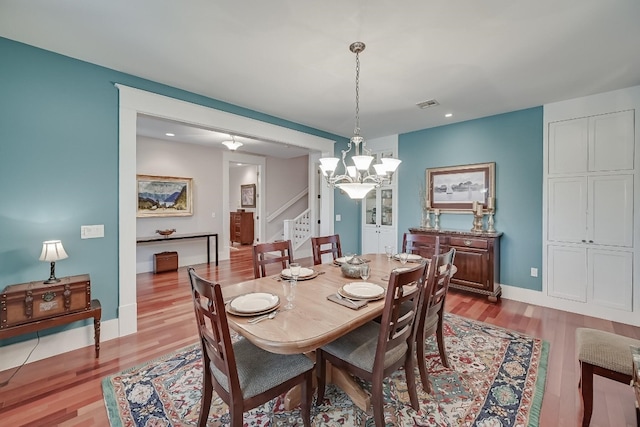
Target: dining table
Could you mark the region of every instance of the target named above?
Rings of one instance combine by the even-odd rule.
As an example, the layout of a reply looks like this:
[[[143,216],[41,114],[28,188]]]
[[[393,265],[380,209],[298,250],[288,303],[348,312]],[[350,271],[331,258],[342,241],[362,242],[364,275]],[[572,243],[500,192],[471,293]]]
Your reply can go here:
[[[292,308],[284,309],[286,302],[286,288],[291,282],[280,273],[225,286],[222,290],[224,300],[227,304],[227,317],[230,328],[257,346],[267,351],[282,354],[296,354],[307,353],[311,358],[314,350],[350,332],[381,315],[384,307],[384,295],[374,300],[358,301],[354,304],[349,300],[336,296],[343,286],[363,281],[362,279],[345,277],[339,264],[328,263],[306,267],[314,272],[304,277],[299,277],[295,286],[295,295]],[[257,323],[252,323],[253,316],[230,309],[234,299],[255,293],[267,293],[278,297],[277,314],[273,317]],[[404,265],[395,257],[390,258],[383,254],[365,254],[359,257],[368,263],[370,272],[367,283],[382,286],[385,292],[391,270],[398,268],[415,266],[418,259],[410,260]],[[356,405],[366,412],[370,406],[370,398],[367,392],[358,385],[349,374],[334,367],[327,370],[327,382],[331,382],[342,389]],[[299,401],[300,389],[292,389],[286,396],[285,406],[295,407]],[[363,305],[357,309],[354,305]]]

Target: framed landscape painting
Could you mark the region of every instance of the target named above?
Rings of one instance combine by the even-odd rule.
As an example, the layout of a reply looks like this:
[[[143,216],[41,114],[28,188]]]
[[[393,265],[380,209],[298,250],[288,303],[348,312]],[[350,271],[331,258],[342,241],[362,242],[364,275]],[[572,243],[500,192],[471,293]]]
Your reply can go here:
[[[489,197],[495,199],[495,162],[488,163],[426,169],[427,199],[432,209],[438,209],[451,212],[467,212],[472,210],[473,202],[477,202],[486,210],[489,206]]]
[[[193,182],[192,178],[184,178],[161,176],[141,175],[137,175],[137,217],[156,217],[179,216],[189,216],[193,215],[193,207],[192,192]]]

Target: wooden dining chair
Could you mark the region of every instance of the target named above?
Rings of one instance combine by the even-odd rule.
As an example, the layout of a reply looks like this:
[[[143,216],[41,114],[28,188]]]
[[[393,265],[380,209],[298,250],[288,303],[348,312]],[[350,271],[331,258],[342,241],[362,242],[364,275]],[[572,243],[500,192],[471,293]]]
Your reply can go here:
[[[298,384],[302,384],[302,398],[301,411],[304,425],[309,427],[314,363],[307,357],[300,354],[284,355],[272,353],[261,349],[243,338],[232,344],[225,308],[220,285],[212,283],[198,276],[191,266],[188,270],[191,284],[192,296],[201,344],[203,364],[203,382],[200,415],[198,423],[199,427],[206,427],[211,404],[213,391],[228,405],[232,427],[243,427],[243,413],[267,402],[286,392]]]
[[[322,264],[322,254],[332,254],[333,260],[342,257],[342,253],[339,234],[335,234],[333,235],[316,237],[312,237],[311,241],[313,256],[313,261],[314,265]]]
[[[403,237],[402,252],[418,254],[424,258],[430,259],[434,255],[440,253],[440,236],[431,234],[409,233],[404,233]]]
[[[287,263],[291,263],[294,262],[292,246],[290,240],[282,241],[263,243],[259,243],[253,246],[253,262],[254,276],[256,279],[267,276],[267,271],[266,266],[275,263],[281,263],[282,269],[284,269],[288,267]]]
[[[326,368],[326,361],[372,383],[371,397],[375,423],[377,427],[384,426],[383,380],[400,367],[404,367],[411,405],[415,410],[419,410],[414,369],[414,328],[419,298],[422,288],[420,282],[427,264],[421,263],[414,268],[402,271],[392,271],[388,283],[381,323],[372,321],[322,347],[316,351],[316,367],[318,388],[317,403],[324,400]],[[413,309],[401,315],[400,305],[411,302]]]
[[[430,394],[431,390],[426,368],[425,349],[425,342],[428,337],[435,333],[440,357],[443,365],[448,368],[450,367],[445,347],[443,330],[445,302],[448,290],[455,253],[455,249],[451,248],[447,253],[433,255],[429,264],[424,282],[424,290],[421,296],[418,318],[415,325],[416,355],[423,389]]]

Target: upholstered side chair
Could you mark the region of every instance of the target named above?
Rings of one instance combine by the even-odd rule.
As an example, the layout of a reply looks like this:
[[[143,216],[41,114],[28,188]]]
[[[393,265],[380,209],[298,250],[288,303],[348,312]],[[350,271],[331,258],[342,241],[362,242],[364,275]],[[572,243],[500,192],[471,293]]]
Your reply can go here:
[[[327,360],[335,367],[343,369],[356,376],[372,382],[372,408],[376,427],[384,427],[383,380],[402,366],[405,372],[411,405],[415,410],[419,410],[414,369],[414,323],[422,288],[421,281],[427,264],[423,263],[411,269],[392,272],[389,279],[381,322],[372,321],[322,347],[316,351],[316,358],[318,390],[317,403],[323,402],[325,389],[326,364]],[[411,304],[413,309],[401,314],[401,306],[405,302]]]
[[[310,413],[314,362],[302,354],[284,355],[271,353],[257,347],[244,338],[232,344],[220,285],[212,283],[198,276],[192,267],[188,271],[191,284],[192,296],[202,350],[203,372],[203,381],[201,405],[198,426],[206,427],[214,390],[228,406],[232,427],[243,427],[243,413],[275,398],[298,384],[302,384],[302,395],[301,414],[305,426],[310,427]]]

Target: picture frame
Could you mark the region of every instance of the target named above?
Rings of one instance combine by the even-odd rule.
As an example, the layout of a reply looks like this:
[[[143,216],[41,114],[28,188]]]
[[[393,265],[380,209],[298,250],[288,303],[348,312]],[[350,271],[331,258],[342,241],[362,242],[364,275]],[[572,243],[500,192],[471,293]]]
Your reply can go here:
[[[158,217],[189,216],[193,215],[193,178],[188,178],[164,176],[142,175],[137,175],[137,217]]]
[[[241,208],[256,208],[256,184],[247,184],[245,185],[241,185]]]
[[[495,201],[495,162],[426,169],[427,196],[427,206],[431,209],[438,209],[445,212],[455,213],[472,212],[474,200],[486,210],[492,208]]]

